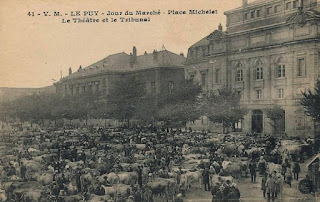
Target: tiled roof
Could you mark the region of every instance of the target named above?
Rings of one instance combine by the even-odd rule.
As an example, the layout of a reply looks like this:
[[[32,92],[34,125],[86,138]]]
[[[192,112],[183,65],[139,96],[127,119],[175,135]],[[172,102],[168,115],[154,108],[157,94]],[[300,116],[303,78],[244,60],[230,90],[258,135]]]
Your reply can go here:
[[[80,68],[74,73],[62,79],[69,79],[82,77],[107,72],[122,72],[133,71],[150,68],[155,67],[178,67],[182,66],[186,59],[184,56],[176,54],[166,50],[161,51],[155,51],[154,53],[146,54],[141,55],[137,56],[136,61],[131,67],[130,63],[130,59],[132,56],[125,53],[124,52],[110,55],[103,59],[84,68],[80,69]],[[158,55],[154,59],[154,54]]]

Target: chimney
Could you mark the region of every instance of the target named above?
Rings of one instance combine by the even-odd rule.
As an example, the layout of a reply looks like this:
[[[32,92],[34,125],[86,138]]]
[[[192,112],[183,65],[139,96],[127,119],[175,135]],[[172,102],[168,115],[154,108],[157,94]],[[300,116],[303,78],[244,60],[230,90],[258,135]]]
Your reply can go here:
[[[72,70],[70,66],[69,71],[69,75],[73,74],[72,73]]]
[[[134,65],[137,61],[137,50],[135,46],[133,46],[133,57],[132,55],[133,59],[133,60]]]
[[[242,6],[245,7],[247,6],[248,2],[248,0],[242,0]]]
[[[156,62],[158,61],[158,53],[155,49],[153,52],[153,61]]]
[[[181,51],[180,56],[183,56],[184,58],[184,52],[183,54]]]
[[[218,30],[221,31],[223,30],[222,24],[220,23],[218,27]]]
[[[144,55],[147,55],[147,51],[145,51]]]

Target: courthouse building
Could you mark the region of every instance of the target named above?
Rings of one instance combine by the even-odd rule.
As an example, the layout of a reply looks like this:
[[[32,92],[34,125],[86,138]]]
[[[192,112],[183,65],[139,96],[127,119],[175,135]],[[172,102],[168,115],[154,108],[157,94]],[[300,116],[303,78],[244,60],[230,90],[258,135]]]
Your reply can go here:
[[[284,119],[279,121],[278,133],[286,133],[290,135],[312,135],[313,125],[312,120],[304,114],[304,110],[299,105],[299,101],[302,96],[301,92],[313,87],[320,75],[319,67],[320,57],[320,25],[319,0],[257,0],[251,3],[244,0],[242,7],[225,12],[227,19],[226,32],[221,26],[216,30],[190,47],[188,51],[185,72],[186,78],[197,80],[202,86],[204,95],[224,85],[234,88],[241,96],[241,105],[248,109],[247,115],[234,127],[238,130],[248,133],[272,133],[272,128],[265,109],[279,104],[284,110]],[[207,120],[203,119],[189,126],[197,128],[211,128],[211,123]]]
[[[107,56],[107,57],[85,68],[80,67],[74,74],[69,68],[69,75],[61,79],[59,82],[55,83],[57,93],[61,94],[63,96],[69,95],[70,96],[80,96],[85,94],[103,96],[107,96],[116,80],[120,80],[132,76],[144,84],[148,93],[159,94],[166,94],[173,93],[176,88],[184,81],[184,70],[182,66],[186,59],[182,54],[179,55],[166,50],[158,51],[154,50],[153,53],[145,53],[142,55],[137,55],[137,51],[136,47],[133,47],[133,52],[129,54],[123,52]]]

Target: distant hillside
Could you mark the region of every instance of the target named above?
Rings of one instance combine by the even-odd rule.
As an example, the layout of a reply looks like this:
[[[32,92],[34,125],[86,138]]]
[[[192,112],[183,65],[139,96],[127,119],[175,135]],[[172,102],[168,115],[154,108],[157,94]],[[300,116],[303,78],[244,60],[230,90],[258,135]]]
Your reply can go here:
[[[31,95],[35,93],[37,94],[40,93],[55,93],[55,88],[52,84],[52,86],[49,86],[41,88],[16,88],[4,87],[0,87],[0,101],[10,101],[24,96]]]

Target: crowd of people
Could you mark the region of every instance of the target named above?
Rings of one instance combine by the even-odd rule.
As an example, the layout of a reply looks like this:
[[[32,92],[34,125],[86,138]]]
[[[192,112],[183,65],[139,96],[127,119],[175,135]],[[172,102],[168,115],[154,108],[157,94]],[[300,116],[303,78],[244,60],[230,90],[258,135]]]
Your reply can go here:
[[[235,182],[250,173],[252,182],[256,182],[257,171],[262,177],[261,189],[265,198],[272,199],[279,197],[281,189],[277,184],[283,179],[291,186],[292,172],[295,180],[299,179],[300,166],[298,162],[291,163],[291,158],[282,159],[285,154],[280,154],[280,144],[268,137],[257,137],[247,134],[229,135],[211,133],[207,131],[195,132],[190,129],[179,129],[133,128],[129,129],[85,128],[64,128],[60,129],[46,128],[30,128],[20,132],[12,131],[7,123],[6,127],[2,127],[2,140],[0,146],[1,158],[1,189],[0,198],[10,201],[142,201],[150,202],[159,199],[169,201],[182,201],[194,189],[199,188],[212,193],[212,201],[240,201],[240,191]],[[268,166],[270,163],[281,167],[281,173]]]

